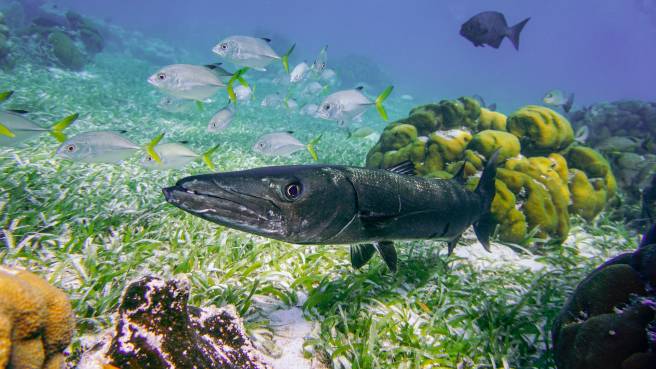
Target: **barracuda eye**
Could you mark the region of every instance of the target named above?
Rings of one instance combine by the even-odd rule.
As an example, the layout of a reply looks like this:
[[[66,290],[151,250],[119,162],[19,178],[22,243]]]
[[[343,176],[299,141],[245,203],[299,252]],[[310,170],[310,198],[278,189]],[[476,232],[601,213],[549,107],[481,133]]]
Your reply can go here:
[[[302,193],[302,185],[299,183],[295,182],[295,183],[288,184],[285,188],[285,196],[290,200],[294,200],[298,198]]]

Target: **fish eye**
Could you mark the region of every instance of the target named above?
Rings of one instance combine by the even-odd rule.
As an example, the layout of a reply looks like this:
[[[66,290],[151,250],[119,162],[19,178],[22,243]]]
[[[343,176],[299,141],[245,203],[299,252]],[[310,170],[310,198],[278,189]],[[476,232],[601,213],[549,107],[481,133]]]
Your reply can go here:
[[[298,198],[302,193],[303,188],[301,184],[297,182],[293,182],[295,183],[288,184],[285,189],[285,196],[290,200],[294,200]]]
[[[265,144],[263,142],[259,142],[261,143],[258,143],[258,147],[263,148],[264,148]]]
[[[222,43],[220,47],[221,47],[222,50],[227,50],[228,46],[227,43]]]
[[[166,74],[164,73],[158,73],[157,78],[160,80],[164,80],[166,78]]]
[[[70,144],[66,146],[65,150],[69,152],[74,152],[76,150],[76,146],[74,144]]]
[[[328,111],[329,109],[330,111],[331,105],[329,104],[327,104],[324,106],[324,110]]]
[[[148,162],[152,162],[153,161],[153,157],[151,156],[147,156],[147,160]]]

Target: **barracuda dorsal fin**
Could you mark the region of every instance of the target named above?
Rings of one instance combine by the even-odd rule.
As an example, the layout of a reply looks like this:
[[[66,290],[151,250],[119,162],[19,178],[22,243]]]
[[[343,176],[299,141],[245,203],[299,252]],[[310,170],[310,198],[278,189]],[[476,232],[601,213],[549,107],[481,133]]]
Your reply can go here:
[[[459,235],[452,239],[453,240],[448,241],[448,256],[450,256],[457,245],[462,235]]]
[[[355,245],[350,245],[350,252],[351,264],[354,269],[359,269],[367,263],[371,258],[376,250],[372,244],[359,244]]]
[[[392,241],[380,241],[382,242],[377,242],[373,245],[383,259],[385,263],[391,272],[396,273],[397,271],[397,254],[394,245]]]
[[[409,160],[400,163],[396,165],[385,169],[386,170],[397,174],[404,175],[412,176],[416,175],[416,173],[414,165],[411,160],[410,162]]]

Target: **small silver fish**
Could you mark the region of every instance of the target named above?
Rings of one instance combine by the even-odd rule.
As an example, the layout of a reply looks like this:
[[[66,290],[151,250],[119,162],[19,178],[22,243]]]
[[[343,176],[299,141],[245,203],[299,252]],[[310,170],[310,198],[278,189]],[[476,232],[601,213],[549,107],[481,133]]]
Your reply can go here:
[[[321,80],[329,84],[330,85],[335,85],[337,82],[337,75],[335,71],[331,69],[325,69],[321,74]]]
[[[75,114],[69,116],[55,123],[49,128],[44,128],[18,113],[6,111],[0,111],[0,146],[17,147],[23,143],[44,133],[49,133],[53,136],[60,142],[66,141],[66,137],[63,131],[75,121],[79,115]]]
[[[250,87],[244,86],[240,84],[241,85],[237,85],[234,89],[235,95],[238,101],[243,102],[249,100],[253,95],[253,93],[255,88],[254,84],[252,90]]]
[[[227,128],[231,122],[234,116],[234,110],[230,104],[217,112],[210,120],[207,130],[209,132],[218,132],[223,130]]]
[[[568,114],[571,109],[574,101],[575,95],[574,93],[569,94],[567,97],[564,91],[556,89],[547,92],[543,98],[543,102],[549,105],[553,106],[560,107]]]
[[[306,62],[302,62],[295,66],[290,74],[290,83],[294,83],[293,84],[301,82],[307,75],[310,69],[310,68]]]
[[[303,106],[299,112],[299,114],[303,115],[314,116],[316,115],[318,109],[318,105],[310,103]]]
[[[270,39],[246,36],[234,35],[226,38],[219,42],[212,50],[215,53],[226,60],[238,66],[248,67],[265,72],[267,66],[276,60],[280,60],[283,64],[285,71],[289,73],[288,58],[295,46],[294,44],[283,57],[279,55],[269,46]]]
[[[165,96],[159,101],[158,106],[163,110],[172,113],[181,113],[189,111],[193,108],[194,104],[192,100],[181,99],[170,96]]]
[[[281,98],[279,94],[272,94],[268,95],[262,100],[261,105],[263,107],[270,107],[275,108],[281,106],[283,102],[283,98]]]
[[[263,135],[257,140],[252,149],[256,152],[270,156],[288,156],[296,152],[307,149],[315,161],[319,159],[318,158],[314,147],[321,137],[320,135],[306,145],[302,143],[291,134],[294,132],[276,132]]]
[[[111,164],[120,162],[127,159],[142,148],[116,131],[92,131],[79,134],[65,141],[56,151],[56,155],[65,159],[81,162],[92,163],[107,163]]]
[[[376,134],[375,130],[369,127],[361,127],[352,132],[349,132],[349,138],[362,139],[374,134]]]
[[[156,73],[152,75],[148,78],[148,82],[171,96],[183,99],[202,101],[214,96],[219,90],[226,87],[227,85],[218,74],[206,66],[186,64],[174,64],[162,68]]]
[[[327,53],[328,45],[325,45],[320,51],[312,66],[313,71],[320,76],[325,69],[326,69],[327,65],[327,60],[328,58]]]
[[[302,89],[301,93],[301,97],[308,98],[319,95],[324,89],[324,87],[319,83],[315,81],[309,83]]]
[[[145,155],[141,162],[142,166],[152,169],[182,169],[190,163],[201,158],[203,160],[210,170],[214,170],[214,166],[211,160],[211,155],[218,149],[218,145],[200,155],[189,148],[182,143],[166,143],[155,146],[154,150],[159,156],[161,160],[158,162],[150,155]]]
[[[391,92],[393,87],[391,86],[386,89],[376,98],[375,102],[371,100],[362,93],[362,86],[355,89],[338,91],[326,97],[320,105],[317,113],[319,118],[336,121],[342,126],[352,121],[357,117],[361,115],[369,108],[375,105],[379,113],[384,120],[387,120],[387,115],[381,103],[388,97]]]

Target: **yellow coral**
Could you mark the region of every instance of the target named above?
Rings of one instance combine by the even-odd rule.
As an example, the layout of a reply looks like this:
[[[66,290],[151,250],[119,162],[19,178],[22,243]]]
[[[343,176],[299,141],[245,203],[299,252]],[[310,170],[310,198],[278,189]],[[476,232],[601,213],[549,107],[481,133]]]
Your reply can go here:
[[[464,130],[452,129],[453,130],[441,131],[436,131],[429,136],[431,142],[432,142],[437,146],[437,150],[443,161],[452,161],[460,159],[466,147],[472,139],[472,134]]]
[[[74,326],[73,314],[68,299],[64,293],[48,284],[37,276],[29,272],[0,267],[0,368],[35,368],[56,369],[64,367],[64,357],[63,352],[70,343]]]
[[[474,135],[468,148],[482,154],[487,160],[495,151],[499,150],[498,163],[501,163],[508,159],[519,155],[520,151],[520,144],[517,137],[507,132],[492,130],[484,130]]]
[[[526,153],[550,153],[558,151],[573,143],[574,137],[574,133],[570,123],[565,117],[548,108],[539,106],[526,106],[513,113],[508,117],[507,126],[507,130],[519,138],[522,144],[522,150]]]
[[[571,212],[577,214],[587,220],[592,220],[602,211],[605,206],[608,199],[608,194],[602,181],[601,180],[593,181],[589,180],[585,172],[577,169],[570,169],[572,176],[569,186],[572,197]]]
[[[502,131],[506,131],[507,116],[499,112],[493,111],[486,108],[480,108],[480,115],[478,120],[479,124],[478,129],[481,130],[489,130],[489,129]]]
[[[583,146],[577,146],[570,149],[567,154],[567,160],[571,167],[584,171],[589,178],[601,178],[603,179],[607,189],[609,197],[613,197],[617,190],[617,184],[609,163],[599,152],[591,148]]]

